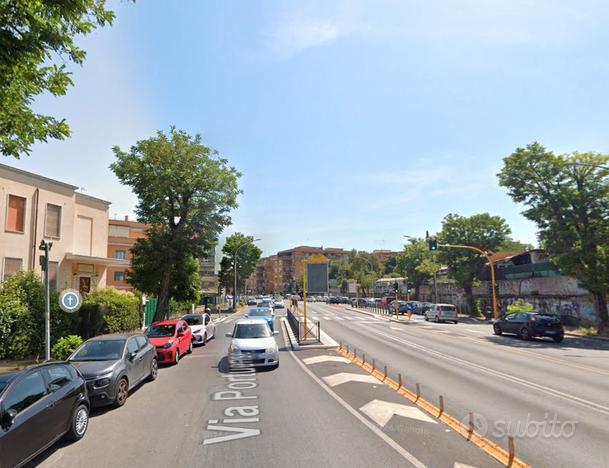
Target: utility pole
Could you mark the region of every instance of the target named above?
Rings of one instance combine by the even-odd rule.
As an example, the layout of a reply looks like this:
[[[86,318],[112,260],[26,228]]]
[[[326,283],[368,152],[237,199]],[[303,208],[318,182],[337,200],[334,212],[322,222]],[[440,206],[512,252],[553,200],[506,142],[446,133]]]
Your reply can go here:
[[[45,295],[45,361],[49,361],[51,357],[50,350],[50,290],[49,267],[49,253],[52,247],[52,242],[46,242],[42,239],[39,248],[45,254],[40,256],[40,264],[44,273]]]

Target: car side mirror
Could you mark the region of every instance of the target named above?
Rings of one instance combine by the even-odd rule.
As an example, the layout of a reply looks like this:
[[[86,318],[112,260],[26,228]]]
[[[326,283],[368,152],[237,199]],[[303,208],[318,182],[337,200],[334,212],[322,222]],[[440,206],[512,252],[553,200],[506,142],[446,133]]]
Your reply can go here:
[[[128,359],[132,361],[133,360],[134,360],[137,355],[137,352],[135,351],[128,354]]]
[[[274,335],[279,335],[279,331],[276,330],[271,333]]]
[[[13,424],[14,420],[18,413],[15,409],[10,409],[3,413],[1,420],[1,423],[2,427],[6,428],[10,428]]]
[[[232,333],[225,333],[225,336],[231,338],[232,338]]]

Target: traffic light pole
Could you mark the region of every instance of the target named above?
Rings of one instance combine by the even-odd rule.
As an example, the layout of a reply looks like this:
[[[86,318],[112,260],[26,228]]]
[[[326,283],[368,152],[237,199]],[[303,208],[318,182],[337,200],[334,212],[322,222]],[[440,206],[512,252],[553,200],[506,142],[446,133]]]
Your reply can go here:
[[[491,276],[492,303],[493,307],[493,317],[498,320],[499,314],[497,304],[496,288],[495,273],[494,264],[491,258],[487,252],[480,249],[476,247],[465,245],[439,244],[440,247],[458,248],[462,248],[471,250],[481,254],[486,257],[489,264]]]

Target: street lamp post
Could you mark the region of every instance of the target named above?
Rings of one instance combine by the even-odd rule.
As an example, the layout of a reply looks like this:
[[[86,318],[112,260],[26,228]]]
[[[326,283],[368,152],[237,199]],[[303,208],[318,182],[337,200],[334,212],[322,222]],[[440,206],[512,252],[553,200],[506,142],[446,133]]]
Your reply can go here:
[[[49,267],[49,253],[53,244],[52,242],[46,242],[42,239],[39,248],[45,254],[40,256],[40,262],[42,269],[44,272],[45,296],[45,360],[47,361],[51,359],[50,352],[50,290]]]
[[[233,301],[233,312],[237,312],[237,279],[238,275],[237,256],[239,249],[254,242],[262,240],[258,238],[256,239],[249,239],[235,248],[233,257],[234,265],[234,278]]]

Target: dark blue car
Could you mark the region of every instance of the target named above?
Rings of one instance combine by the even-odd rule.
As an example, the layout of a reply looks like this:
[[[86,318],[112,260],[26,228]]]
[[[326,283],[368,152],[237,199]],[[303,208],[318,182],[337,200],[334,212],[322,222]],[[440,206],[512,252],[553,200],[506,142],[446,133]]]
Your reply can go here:
[[[261,318],[266,320],[269,326],[272,331],[274,330],[274,314],[272,308],[264,307],[256,307],[249,309],[247,314],[247,318]]]

